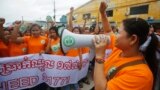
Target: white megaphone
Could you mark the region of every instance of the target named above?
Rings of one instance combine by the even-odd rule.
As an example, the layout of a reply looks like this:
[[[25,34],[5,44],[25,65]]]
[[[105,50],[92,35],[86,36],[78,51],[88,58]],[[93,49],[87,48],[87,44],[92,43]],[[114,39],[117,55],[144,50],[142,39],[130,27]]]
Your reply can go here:
[[[94,43],[92,41],[95,36],[96,35],[89,35],[81,34],[77,34],[73,33],[66,29],[62,28],[60,28],[58,32],[59,35],[60,33],[59,37],[60,35],[60,42],[61,48],[63,53],[66,54],[68,50],[70,50],[72,48],[76,48],[89,47],[90,49],[89,58],[92,59],[94,58],[95,54],[95,50]]]

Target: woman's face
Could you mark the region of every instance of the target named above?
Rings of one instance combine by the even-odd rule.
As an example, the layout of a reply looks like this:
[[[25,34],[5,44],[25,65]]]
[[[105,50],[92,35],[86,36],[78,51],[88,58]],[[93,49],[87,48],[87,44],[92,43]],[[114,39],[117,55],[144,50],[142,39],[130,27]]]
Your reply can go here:
[[[88,29],[83,32],[86,34],[90,34],[90,33],[89,29]]]
[[[41,36],[45,36],[46,32],[43,30],[41,30]]]
[[[157,29],[156,32],[159,36],[160,34],[160,29]]]
[[[102,29],[101,28],[99,33],[101,34],[104,34],[104,30]]]
[[[73,33],[80,34],[79,30],[77,28],[73,30]]]
[[[50,37],[57,38],[57,34],[56,34],[55,30],[50,30]]]
[[[40,36],[41,32],[40,28],[38,26],[34,26],[31,30],[32,35],[35,37],[36,37]]]
[[[4,37],[7,39],[9,39],[10,35],[11,36],[9,31],[4,31]]]
[[[24,35],[26,36],[30,36],[30,32],[31,31],[27,30]]]
[[[152,27],[150,27],[149,34],[150,35],[154,32],[154,28]]]
[[[119,29],[119,34],[115,35],[117,36],[115,44],[116,47],[122,50],[128,50],[128,48],[132,47],[130,46],[131,40],[127,33],[124,29],[124,27],[122,24]]]

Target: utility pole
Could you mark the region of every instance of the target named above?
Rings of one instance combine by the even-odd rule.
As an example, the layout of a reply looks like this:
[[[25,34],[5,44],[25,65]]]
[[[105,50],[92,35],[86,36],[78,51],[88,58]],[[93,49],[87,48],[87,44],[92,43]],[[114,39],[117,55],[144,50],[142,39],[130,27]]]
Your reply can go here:
[[[55,4],[55,0],[54,0],[53,4],[54,8],[53,13],[54,11],[54,18],[53,16],[55,23],[56,21],[56,9]]]

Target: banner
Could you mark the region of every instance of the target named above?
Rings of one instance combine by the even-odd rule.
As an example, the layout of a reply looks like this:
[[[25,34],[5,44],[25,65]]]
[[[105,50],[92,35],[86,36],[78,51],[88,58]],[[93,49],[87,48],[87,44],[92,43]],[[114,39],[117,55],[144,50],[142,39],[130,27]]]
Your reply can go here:
[[[74,84],[87,75],[89,65],[88,54],[83,54],[83,63],[82,68],[80,71],[77,66],[79,62],[79,57],[73,57],[61,56],[42,54],[43,55],[35,54],[29,54],[31,55],[27,55],[16,57],[14,57],[0,58],[0,90],[17,90],[34,87],[38,85],[39,84],[43,83],[43,82],[47,84],[51,87],[61,87],[70,84]]]

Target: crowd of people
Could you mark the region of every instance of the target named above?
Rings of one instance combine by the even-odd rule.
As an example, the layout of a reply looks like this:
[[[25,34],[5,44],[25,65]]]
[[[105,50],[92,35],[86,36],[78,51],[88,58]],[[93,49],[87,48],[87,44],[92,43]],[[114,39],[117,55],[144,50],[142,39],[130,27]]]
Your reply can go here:
[[[91,62],[93,63],[92,67],[94,67],[93,74],[94,85],[93,90],[154,90],[152,89],[159,90],[160,86],[159,80],[160,76],[160,63],[159,65],[160,59],[160,26],[152,25],[148,24],[144,19],[138,18],[130,18],[123,20],[120,27],[118,28],[110,26],[105,10],[107,9],[107,4],[104,2],[102,2],[99,9],[102,21],[103,28],[99,27],[98,20],[95,26],[87,27],[86,26],[87,19],[84,19],[84,23],[83,27],[74,27],[72,22],[74,9],[72,7],[70,10],[69,24],[66,28],[70,31],[77,34],[91,34],[96,36],[93,41],[95,48],[96,54],[95,58]],[[60,39],[57,33],[58,29],[56,25],[53,23],[49,30],[44,30],[37,24],[32,23],[24,33],[20,32],[20,27],[23,22],[19,21],[15,21],[13,24],[13,27],[4,28],[3,25],[5,22],[5,18],[0,18],[0,58],[7,57],[12,57],[24,55],[29,54],[43,54],[43,53],[47,54],[65,56],[70,56],[72,57],[79,56],[79,62],[78,69],[80,70],[82,67],[82,54],[89,53],[89,47],[79,48],[75,48],[70,50],[65,54],[61,51],[60,44]],[[83,86],[83,82],[88,84],[90,83],[87,77],[86,78],[76,83],[78,84],[69,85],[59,88],[49,88],[52,90],[80,90]],[[29,89],[30,90],[45,90],[49,87],[43,83],[36,87]],[[104,58],[106,49],[112,49],[112,53],[110,54],[108,58]],[[107,39],[108,35],[110,38],[110,44]]]

